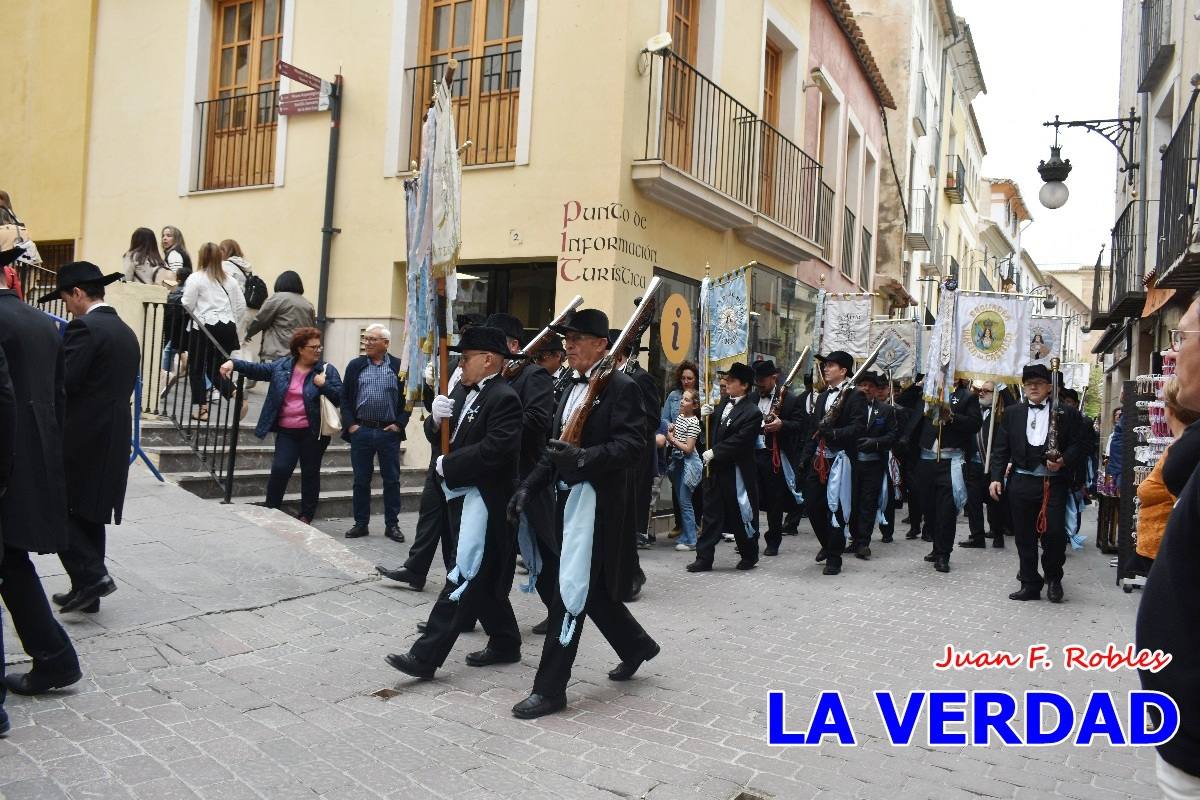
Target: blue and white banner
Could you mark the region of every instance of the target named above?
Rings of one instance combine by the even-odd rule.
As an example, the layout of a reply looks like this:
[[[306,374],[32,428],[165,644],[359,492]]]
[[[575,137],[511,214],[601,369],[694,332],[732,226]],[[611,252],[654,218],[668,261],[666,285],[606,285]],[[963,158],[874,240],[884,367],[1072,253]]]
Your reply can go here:
[[[913,378],[917,371],[918,325],[917,321],[912,319],[884,319],[870,322],[870,347],[872,351],[885,336],[891,335],[888,341],[880,351],[877,357],[875,370],[888,375],[894,380]]]
[[[749,315],[748,285],[746,271],[741,269],[722,280],[712,284],[710,295],[710,308],[708,312],[710,327],[710,343],[709,360],[715,362],[743,355],[748,353]]]

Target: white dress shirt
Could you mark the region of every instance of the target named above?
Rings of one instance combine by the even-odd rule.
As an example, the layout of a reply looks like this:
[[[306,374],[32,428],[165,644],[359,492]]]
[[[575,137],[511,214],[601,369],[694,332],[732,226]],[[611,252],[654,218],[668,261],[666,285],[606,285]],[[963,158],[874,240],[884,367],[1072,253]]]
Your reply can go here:
[[[723,422],[728,418],[736,404],[746,396],[744,395],[737,397],[729,397],[730,402],[723,411],[721,421]]]
[[[1044,404],[1043,408],[1037,408],[1032,405],[1028,406],[1026,434],[1027,442],[1033,447],[1044,445],[1047,439],[1050,416],[1049,404]]]

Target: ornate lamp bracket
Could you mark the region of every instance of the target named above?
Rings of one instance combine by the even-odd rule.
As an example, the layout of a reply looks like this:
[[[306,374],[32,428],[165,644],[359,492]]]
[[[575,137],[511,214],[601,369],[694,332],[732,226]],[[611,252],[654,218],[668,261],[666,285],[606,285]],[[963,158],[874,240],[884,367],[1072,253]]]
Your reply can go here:
[[[1135,113],[1135,109],[1131,107],[1129,115],[1122,118],[1061,121],[1057,114],[1053,121],[1043,122],[1043,126],[1053,126],[1055,130],[1055,147],[1058,146],[1059,129],[1063,127],[1072,128],[1081,128],[1099,134],[1112,144],[1119,154],[1122,164],[1118,171],[1127,174],[1127,180],[1130,185],[1134,184],[1135,172],[1140,166],[1134,158],[1134,135],[1141,120]]]

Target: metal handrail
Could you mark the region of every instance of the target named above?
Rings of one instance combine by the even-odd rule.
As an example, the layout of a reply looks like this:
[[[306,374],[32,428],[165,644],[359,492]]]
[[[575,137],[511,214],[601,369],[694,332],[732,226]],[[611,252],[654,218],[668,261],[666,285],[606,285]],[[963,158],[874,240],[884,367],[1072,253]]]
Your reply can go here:
[[[1140,266],[1139,251],[1144,234],[1138,230],[1137,212],[1138,199],[1128,203],[1111,231],[1110,268],[1112,277],[1109,310],[1117,306],[1125,295],[1132,293],[1141,293],[1143,275]]]

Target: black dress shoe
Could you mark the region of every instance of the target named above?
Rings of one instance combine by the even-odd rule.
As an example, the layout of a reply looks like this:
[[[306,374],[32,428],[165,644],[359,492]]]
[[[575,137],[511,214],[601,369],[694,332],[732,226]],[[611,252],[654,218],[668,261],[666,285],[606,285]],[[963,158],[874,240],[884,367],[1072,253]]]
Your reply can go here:
[[[464,625],[457,629],[457,633],[461,634],[466,633],[473,633],[476,629],[476,625],[473,620],[469,626]],[[428,623],[423,621],[422,622],[418,622],[416,628],[419,633],[425,633],[428,628]]]
[[[936,561],[938,557],[935,553],[931,552],[922,558],[924,561],[932,563]]]
[[[566,697],[555,698],[547,697],[534,692],[525,699],[516,704],[512,709],[513,716],[520,719],[533,719],[563,710],[566,706]]]
[[[815,558],[815,562],[819,563],[824,562],[827,558],[827,553],[825,548],[820,548]]]
[[[367,526],[354,525],[351,529],[347,530],[344,534],[344,538],[359,538],[369,536],[369,530]]]
[[[10,673],[4,676],[4,681],[8,689],[17,695],[30,696],[43,694],[52,690],[69,686],[79,681],[82,677],[82,672],[76,669],[73,673],[59,676],[48,676],[36,673],[32,671],[19,674]]]
[[[985,539],[981,538],[970,538],[967,540],[958,541],[958,548],[983,548],[987,547]]]
[[[465,658],[465,663],[470,666],[479,667],[502,663],[519,663],[522,659],[519,651],[512,654],[504,654],[494,650],[490,647],[486,647],[482,650],[470,653]]]
[[[945,557],[939,557],[934,562],[934,566],[935,570],[941,573],[946,573],[950,572],[949,558]]]
[[[840,573],[841,569],[840,565],[826,564],[823,570],[823,575],[837,575]]]
[[[69,592],[52,594],[51,599],[53,603],[61,607],[75,597],[76,590],[72,588]]]
[[[773,546],[769,546],[764,549],[763,554],[765,556],[777,556],[779,552],[778,547]]]
[[[736,570],[746,571],[755,568],[758,559],[751,560],[743,557],[735,566]]]
[[[409,585],[412,589],[418,591],[422,590],[425,583],[425,578],[413,574],[403,567],[396,569],[388,569],[381,565],[376,565],[376,571],[381,575],[391,580]]]
[[[1022,589],[1008,595],[1010,600],[1024,601],[1039,600],[1041,593],[1039,588],[1035,588],[1031,586],[1022,586]]]
[[[881,543],[893,543],[894,540],[892,534],[884,534],[881,538]]]
[[[532,627],[532,633],[536,635],[547,635],[549,623],[549,618],[546,618]]]
[[[922,533],[920,538],[924,541],[929,542],[933,542],[933,537],[931,533],[930,534]]]
[[[920,537],[920,533],[917,531],[910,531],[904,536],[908,540],[914,540]]]
[[[3,708],[0,708],[0,738],[9,732],[11,726],[8,715]]]
[[[608,679],[615,681],[626,681],[631,679],[641,664],[652,659],[658,655],[660,651],[660,646],[653,641],[650,646],[640,658],[629,661],[623,661],[616,667],[608,672]]]
[[[1047,598],[1051,603],[1062,603],[1064,598],[1062,583],[1058,581],[1048,581],[1046,586]]]
[[[59,613],[67,613],[80,610],[90,606],[99,598],[109,595],[117,590],[117,586],[110,576],[106,575],[90,586],[77,590],[72,598],[62,605]]]
[[[686,566],[686,572],[695,573],[711,571],[712,567],[711,563],[696,560]]]
[[[1005,543],[1002,533],[994,537],[992,541],[992,547],[998,549],[1002,549],[1005,547]]]
[[[385,530],[385,537],[398,543],[405,543],[405,537],[398,525],[387,526]]]
[[[855,551],[855,556],[860,559],[865,560],[869,560],[871,556],[871,551],[868,545],[860,548]]]
[[[435,666],[426,664],[410,654],[389,654],[385,657],[385,661],[394,668],[410,676],[423,680],[429,680],[433,678],[436,670]]]
[[[780,531],[782,535],[793,536],[799,534],[798,528],[784,528]]]

